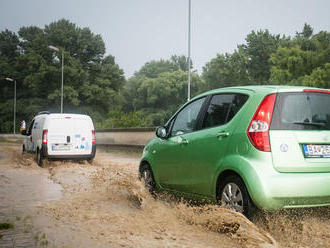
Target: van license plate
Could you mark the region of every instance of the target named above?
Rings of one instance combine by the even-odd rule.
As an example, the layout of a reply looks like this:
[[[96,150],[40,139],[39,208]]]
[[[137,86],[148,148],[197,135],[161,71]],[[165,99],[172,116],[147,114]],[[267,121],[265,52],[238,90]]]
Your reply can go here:
[[[71,146],[69,145],[52,145],[52,150],[57,151],[66,151],[71,149]]]
[[[330,145],[318,145],[304,144],[303,146],[305,157],[310,158],[330,158]]]

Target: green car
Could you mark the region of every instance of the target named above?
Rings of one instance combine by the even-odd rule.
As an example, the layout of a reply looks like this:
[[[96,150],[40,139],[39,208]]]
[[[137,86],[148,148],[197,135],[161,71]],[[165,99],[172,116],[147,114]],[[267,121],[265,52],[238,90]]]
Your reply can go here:
[[[139,169],[139,173],[149,191],[164,190],[199,200],[209,200],[251,217],[257,208],[268,210],[289,208],[323,206],[330,205],[330,91],[324,89],[284,86],[248,86],[216,89],[197,96],[182,106],[165,125],[157,128],[155,137],[145,146]]]

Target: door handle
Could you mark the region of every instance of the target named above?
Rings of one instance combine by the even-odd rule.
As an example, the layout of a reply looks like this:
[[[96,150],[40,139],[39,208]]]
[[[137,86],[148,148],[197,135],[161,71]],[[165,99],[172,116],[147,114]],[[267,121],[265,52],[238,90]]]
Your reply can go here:
[[[230,134],[227,132],[221,132],[217,133],[216,137],[218,138],[223,137],[228,137]]]
[[[189,141],[187,139],[180,137],[179,138],[179,143],[182,144],[189,144]]]

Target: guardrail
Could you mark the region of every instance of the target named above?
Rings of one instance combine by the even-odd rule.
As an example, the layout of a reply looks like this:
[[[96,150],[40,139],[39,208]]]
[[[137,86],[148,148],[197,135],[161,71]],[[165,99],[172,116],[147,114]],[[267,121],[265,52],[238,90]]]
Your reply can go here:
[[[151,139],[155,136],[155,128],[151,128],[124,128],[106,129],[102,129],[96,130],[96,138],[97,146],[105,147],[113,149],[127,150],[131,150],[142,151],[145,145]]]
[[[96,129],[96,142],[97,146],[103,147],[111,149],[124,150],[130,150],[141,151],[151,138],[155,137],[155,127],[147,127],[145,128],[124,128],[102,129]],[[0,134],[0,140],[14,141],[21,142],[24,138],[24,136],[19,134]]]

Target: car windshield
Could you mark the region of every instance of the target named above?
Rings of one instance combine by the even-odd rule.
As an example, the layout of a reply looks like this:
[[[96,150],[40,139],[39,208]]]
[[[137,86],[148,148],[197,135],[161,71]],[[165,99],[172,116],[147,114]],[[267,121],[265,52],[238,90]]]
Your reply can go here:
[[[301,93],[282,93],[278,94],[274,111],[271,129],[276,130],[330,130],[330,94],[322,93],[306,92]]]

